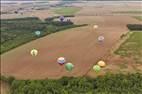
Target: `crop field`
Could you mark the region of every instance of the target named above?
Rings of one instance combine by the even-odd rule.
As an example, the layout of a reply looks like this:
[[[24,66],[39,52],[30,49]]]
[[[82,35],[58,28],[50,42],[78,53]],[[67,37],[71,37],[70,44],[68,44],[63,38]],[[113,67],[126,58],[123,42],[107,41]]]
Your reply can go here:
[[[78,12],[79,12],[80,8],[76,7],[61,7],[53,9],[54,12],[61,15],[73,15]]]
[[[140,31],[132,31],[130,35],[129,33],[129,38],[123,43],[122,43],[120,47],[115,53],[121,55],[122,56],[126,56],[131,58],[131,57],[138,63],[142,63],[142,58],[141,60],[142,54],[142,32]]]
[[[131,58],[136,62],[134,63],[140,63],[141,65],[142,61],[142,58],[141,60],[142,54],[142,32],[141,31],[137,31],[133,30],[134,31],[131,31],[128,33],[127,34],[128,37],[125,42],[123,42],[120,46],[114,53],[124,57],[128,57]],[[140,21],[142,21],[142,16],[136,16],[133,18],[135,18]]]
[[[133,14],[142,14],[142,11],[140,10],[137,10],[133,11],[118,11],[113,13],[123,13],[126,14],[124,13]]]
[[[140,55],[140,51],[142,48],[142,33],[139,31],[132,31],[134,32],[130,32],[132,33],[128,35],[130,35],[128,39],[122,44],[118,50],[117,52],[116,50],[116,53],[122,55],[127,56],[132,55],[137,53],[137,55]],[[121,54],[121,51],[125,53],[123,54],[124,53]],[[131,52],[129,53],[128,51],[132,51],[132,54]]]
[[[142,21],[142,16],[135,16],[135,18],[141,21]]]
[[[35,33],[36,31],[40,31],[41,33],[40,37],[43,37],[44,36],[55,32],[60,31],[64,29],[76,27],[81,26],[79,25],[75,25],[71,22],[67,22],[68,24],[63,23],[65,24],[63,25],[59,23],[61,22],[57,21],[51,21],[55,19],[51,19],[50,21],[46,20],[46,22],[42,22],[40,19],[36,18],[20,18],[18,19],[13,19],[5,20],[1,20],[1,49],[0,53],[3,53],[11,49],[28,42],[32,40],[34,40],[38,38],[40,38]],[[57,17],[55,18],[60,18],[58,17]]]

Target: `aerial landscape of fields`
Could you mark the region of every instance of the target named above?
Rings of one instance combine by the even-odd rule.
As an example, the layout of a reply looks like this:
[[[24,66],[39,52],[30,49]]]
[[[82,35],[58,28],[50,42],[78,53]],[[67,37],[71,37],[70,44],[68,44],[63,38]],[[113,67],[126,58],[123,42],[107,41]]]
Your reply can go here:
[[[1,2],[1,48],[0,52],[1,58],[1,94],[142,94],[142,1],[88,1],[84,0],[70,1],[63,0],[53,1],[40,1],[6,1]]]

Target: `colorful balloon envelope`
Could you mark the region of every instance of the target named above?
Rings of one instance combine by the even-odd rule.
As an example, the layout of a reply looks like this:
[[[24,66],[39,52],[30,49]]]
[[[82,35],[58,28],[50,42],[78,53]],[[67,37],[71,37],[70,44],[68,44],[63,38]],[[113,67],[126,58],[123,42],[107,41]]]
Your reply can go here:
[[[101,68],[99,65],[95,65],[94,64],[93,69],[95,72],[100,72]]]
[[[75,66],[71,63],[66,63],[65,67],[67,71],[72,71],[74,67]]]
[[[66,61],[64,57],[59,57],[57,60],[58,64],[63,65]]]
[[[105,39],[104,36],[99,36],[98,39],[99,42],[105,41],[103,40]]]
[[[106,65],[107,64],[103,61],[99,61],[97,64],[101,67],[105,67]]]
[[[60,16],[59,18],[61,22],[63,22],[65,18],[63,17],[65,16]]]
[[[31,53],[32,56],[37,56],[38,54],[38,50],[36,49],[32,49],[30,53]]]

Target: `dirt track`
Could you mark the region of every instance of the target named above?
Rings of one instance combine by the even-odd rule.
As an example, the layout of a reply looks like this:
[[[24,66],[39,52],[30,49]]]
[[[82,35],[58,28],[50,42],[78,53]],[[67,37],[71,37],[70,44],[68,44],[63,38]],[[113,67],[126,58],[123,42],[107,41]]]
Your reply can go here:
[[[125,27],[127,23],[138,23],[138,21],[130,17],[126,16],[91,16],[87,17],[83,16],[78,16],[73,19],[76,23],[88,23],[89,25],[85,27],[71,29],[53,34],[47,36],[31,42],[24,45],[8,52],[2,55],[1,58],[1,66],[2,74],[5,75],[11,75],[16,77],[20,79],[31,79],[52,78],[58,78],[64,76],[81,76],[85,74],[92,66],[94,64],[105,55],[107,54],[112,47],[119,39],[122,34],[127,32],[128,31],[126,27]],[[64,67],[57,64],[56,59],[61,56],[67,57],[66,58],[68,62],[72,62],[75,66],[74,70],[71,72],[67,72]],[[30,54],[30,50],[32,49],[35,48],[39,50],[39,53],[37,57],[32,57]],[[105,41],[101,44],[98,43],[97,38],[99,35],[103,35],[105,37]],[[98,30],[93,30],[93,24],[96,23],[100,26]]]

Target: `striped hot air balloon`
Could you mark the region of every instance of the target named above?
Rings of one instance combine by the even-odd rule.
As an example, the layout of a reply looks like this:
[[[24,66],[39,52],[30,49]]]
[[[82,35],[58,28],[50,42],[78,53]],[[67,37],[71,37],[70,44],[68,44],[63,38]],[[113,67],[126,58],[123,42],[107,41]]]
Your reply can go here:
[[[63,65],[66,61],[67,60],[63,57],[59,57],[57,60],[58,64]]]

